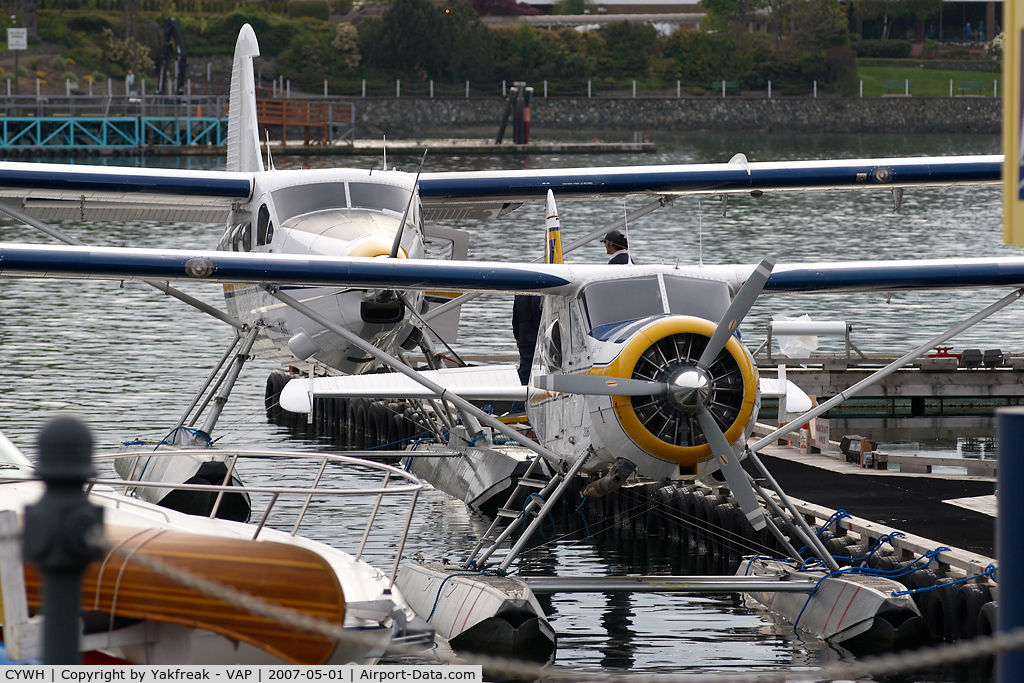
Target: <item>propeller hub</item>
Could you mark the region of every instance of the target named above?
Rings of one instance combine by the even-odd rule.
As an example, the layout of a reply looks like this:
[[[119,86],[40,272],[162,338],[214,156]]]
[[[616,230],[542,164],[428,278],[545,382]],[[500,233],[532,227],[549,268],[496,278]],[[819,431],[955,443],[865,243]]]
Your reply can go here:
[[[682,410],[689,413],[697,412],[702,406],[706,405],[710,390],[711,384],[708,374],[702,369],[694,366],[689,368],[678,374],[670,383],[669,397],[671,401]]]

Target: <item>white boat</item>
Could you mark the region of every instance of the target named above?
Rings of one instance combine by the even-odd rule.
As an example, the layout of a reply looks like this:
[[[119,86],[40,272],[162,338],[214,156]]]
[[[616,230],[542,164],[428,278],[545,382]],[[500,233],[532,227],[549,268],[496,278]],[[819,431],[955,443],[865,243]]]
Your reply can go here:
[[[124,494],[117,481],[94,480],[89,489],[89,501],[104,508],[105,558],[88,566],[82,585],[83,634],[79,644],[85,663],[182,664],[283,664],[372,663],[391,645],[432,647],[434,630],[415,614],[393,582],[405,540],[400,537],[395,562],[390,575],[359,559],[383,495],[408,497],[410,519],[421,483],[395,467],[341,456],[251,451],[225,451],[234,470],[240,458],[259,458],[275,467],[274,485],[246,488],[251,496],[270,500],[258,524],[187,515]],[[40,607],[40,579],[33,566],[21,564],[16,517],[41,497],[45,486],[35,476],[31,462],[0,433],[0,519],[16,532],[0,530],[0,575],[3,579],[3,638],[10,660],[41,656],[41,616],[31,616]],[[221,596],[204,594],[155,573],[134,560],[139,557],[177,567],[264,600],[341,626],[341,638],[294,630],[272,619],[245,612]],[[317,500],[349,501],[351,496],[376,497],[362,539],[348,539],[360,549],[351,554],[295,534],[314,496]],[[375,473],[383,482],[366,488],[352,488],[351,479],[326,485],[336,469]],[[289,468],[312,480],[311,484],[284,485],[287,476],[278,474],[283,463],[305,460],[305,466]],[[292,534],[266,527],[267,518],[294,515],[298,511]],[[191,485],[193,489],[217,493],[227,487]],[[297,500],[288,510],[277,502],[288,495]]]

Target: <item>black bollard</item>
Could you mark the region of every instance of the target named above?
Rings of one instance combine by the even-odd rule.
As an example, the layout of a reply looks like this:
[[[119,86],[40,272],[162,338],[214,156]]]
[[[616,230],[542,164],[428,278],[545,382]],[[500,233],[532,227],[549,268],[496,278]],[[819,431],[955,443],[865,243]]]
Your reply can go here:
[[[88,502],[83,486],[87,478],[94,475],[92,468],[92,438],[87,426],[79,419],[69,416],[61,416],[50,421],[42,428],[39,435],[37,473],[46,485],[46,491],[38,504],[25,508],[24,559],[37,565],[42,577],[44,624],[44,664],[77,665],[81,663],[79,652],[81,585],[82,576],[89,562],[102,558],[102,551],[88,545],[90,537],[102,533],[103,509]]]

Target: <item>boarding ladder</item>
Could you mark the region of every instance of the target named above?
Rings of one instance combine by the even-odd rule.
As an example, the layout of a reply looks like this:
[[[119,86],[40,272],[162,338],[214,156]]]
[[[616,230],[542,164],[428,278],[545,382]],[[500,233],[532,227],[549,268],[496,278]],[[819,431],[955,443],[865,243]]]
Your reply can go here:
[[[505,556],[499,564],[498,571],[505,572],[530,537],[556,502],[560,499],[582,465],[589,458],[589,453],[582,454],[565,474],[556,473],[547,481],[536,479],[532,476],[542,460],[541,456],[535,456],[530,466],[520,479],[504,506],[500,508],[488,530],[483,534],[464,564],[469,568],[483,568],[488,560],[508,538],[521,522],[525,527],[527,515],[535,519]],[[518,496],[531,489],[539,489],[539,494],[529,496],[521,511],[512,507]],[[480,554],[481,549],[489,541],[490,545]],[[507,524],[499,531],[499,527],[507,521]]]

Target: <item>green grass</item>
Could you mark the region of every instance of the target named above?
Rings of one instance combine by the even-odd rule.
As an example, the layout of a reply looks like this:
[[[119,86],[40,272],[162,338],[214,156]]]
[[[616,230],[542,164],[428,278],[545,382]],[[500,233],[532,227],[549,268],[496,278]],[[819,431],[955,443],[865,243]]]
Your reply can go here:
[[[950,80],[953,80],[953,95],[958,95],[958,81],[985,81],[984,95],[989,97],[993,96],[993,81],[1001,79],[1001,74],[997,72],[869,66],[858,66],[858,78],[863,80],[865,97],[876,97],[886,93],[885,81],[903,81],[908,78],[911,82],[910,90],[911,96],[950,96]],[[844,95],[857,96],[859,84],[856,80],[844,90]],[[997,94],[1001,95],[1003,84],[999,83]]]

